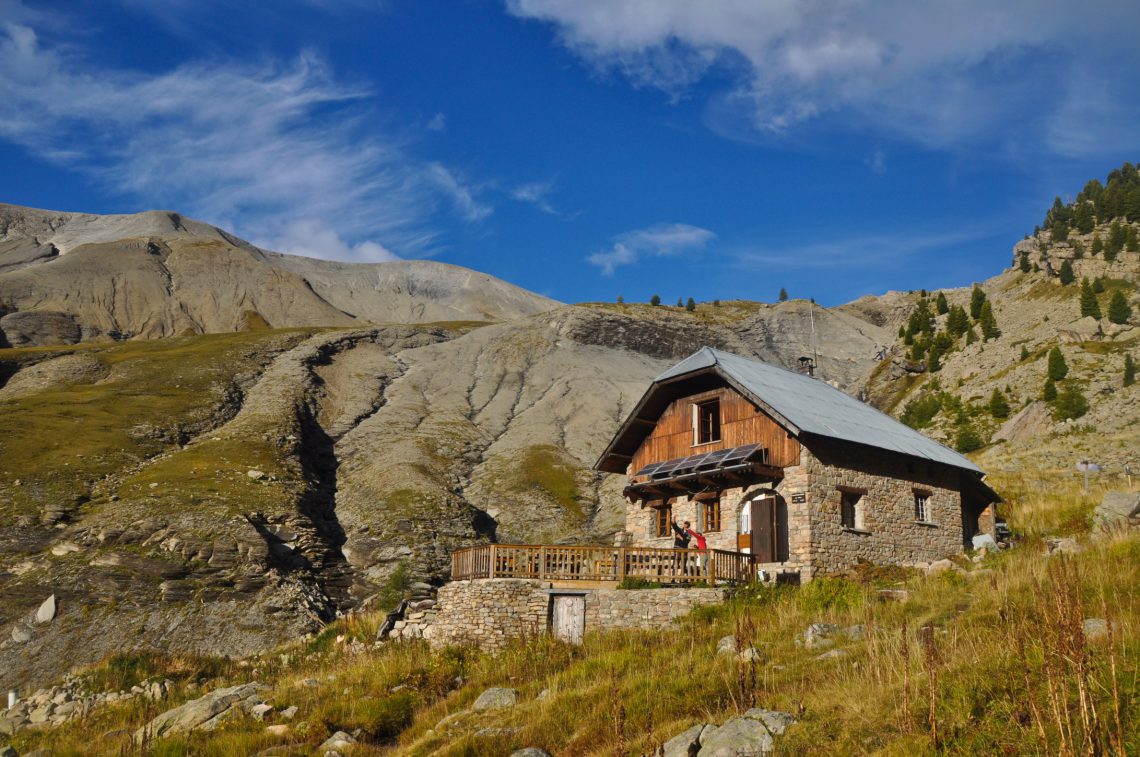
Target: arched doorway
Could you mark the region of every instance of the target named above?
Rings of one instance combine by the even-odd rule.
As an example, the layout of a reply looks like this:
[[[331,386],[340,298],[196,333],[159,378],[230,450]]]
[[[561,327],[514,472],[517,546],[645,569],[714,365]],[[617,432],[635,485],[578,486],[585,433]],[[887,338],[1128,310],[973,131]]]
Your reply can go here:
[[[756,556],[757,560],[762,563],[774,563],[788,561],[788,539],[787,506],[783,497],[773,490],[765,489],[748,494],[742,501],[738,513],[738,548]]]

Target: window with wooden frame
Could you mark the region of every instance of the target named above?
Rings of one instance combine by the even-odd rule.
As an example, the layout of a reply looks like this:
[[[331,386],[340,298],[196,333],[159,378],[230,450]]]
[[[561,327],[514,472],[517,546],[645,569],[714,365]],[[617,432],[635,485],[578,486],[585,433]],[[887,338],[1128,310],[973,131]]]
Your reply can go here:
[[[701,507],[702,519],[701,524],[703,532],[716,532],[721,530],[721,521],[720,498],[719,496],[701,501]]]
[[[672,531],[671,527],[672,521],[672,508],[670,504],[665,504],[654,507],[654,529],[656,538],[661,538],[670,536]]]
[[[930,503],[931,493],[930,491],[917,488],[913,490],[914,517],[917,522],[924,523],[932,523],[932,517]]]
[[[694,438],[694,445],[706,444],[721,441],[721,428],[720,405],[719,398],[703,402],[694,403],[693,408]]]
[[[850,487],[839,487],[840,495],[840,511],[842,528],[859,531],[865,530],[865,500],[866,490]]]

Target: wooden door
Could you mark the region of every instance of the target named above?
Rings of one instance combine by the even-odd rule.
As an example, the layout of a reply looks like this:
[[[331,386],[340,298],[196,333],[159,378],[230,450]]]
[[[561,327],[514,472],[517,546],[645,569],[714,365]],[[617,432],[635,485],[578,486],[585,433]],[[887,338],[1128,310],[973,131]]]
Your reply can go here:
[[[580,644],[584,633],[585,597],[580,595],[553,595],[552,617],[551,622],[553,635],[558,638],[574,644]]]
[[[762,563],[776,562],[775,536],[776,532],[775,514],[776,515],[775,498],[766,497],[750,502],[751,511],[750,515],[751,525],[751,553]]]

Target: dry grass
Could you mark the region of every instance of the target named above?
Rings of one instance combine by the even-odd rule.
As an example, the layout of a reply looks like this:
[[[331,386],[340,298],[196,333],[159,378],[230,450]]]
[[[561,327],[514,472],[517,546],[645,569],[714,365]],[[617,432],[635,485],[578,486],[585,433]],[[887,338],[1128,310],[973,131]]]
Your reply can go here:
[[[521,641],[496,657],[457,648],[434,653],[418,643],[370,648],[378,617],[357,617],[338,622],[312,641],[253,660],[181,675],[180,681],[202,680],[195,693],[180,687],[174,701],[190,698],[203,689],[256,678],[270,683],[273,704],[299,706],[291,742],[310,751],[336,728],[360,728],[371,737],[352,754],[502,755],[526,745],[565,755],[643,755],[691,724],[720,721],[753,705],[793,712],[800,722],[777,741],[778,754],[1136,754],[1140,748],[1140,634],[1140,536],[1121,532],[1086,541],[1086,549],[1073,557],[1046,557],[1037,539],[1051,533],[1078,532],[1089,507],[1071,480],[1002,482],[1010,494],[1010,524],[1025,537],[1021,547],[966,564],[970,571],[927,576],[915,571],[869,568],[803,587],[754,587],[724,606],[699,610],[670,631],[591,633],[577,648],[545,637]],[[127,738],[115,729],[136,729],[153,712],[139,704],[124,704],[52,731],[22,733],[14,742],[20,751],[50,744],[54,754],[121,754]],[[274,743],[261,723],[239,719],[219,732],[165,740],[155,745],[155,754],[248,754]],[[794,641],[810,622],[863,625],[866,638],[837,642],[847,656],[826,661]],[[519,689],[521,704],[507,710],[471,713],[470,704],[489,685]],[[714,651],[724,635],[764,651],[764,662],[746,665]],[[1111,629],[1108,639],[1087,639],[1081,626],[1086,617],[1104,617]],[[909,590],[907,602],[883,602],[877,592],[884,585]],[[354,655],[338,636],[369,641],[367,651]]]

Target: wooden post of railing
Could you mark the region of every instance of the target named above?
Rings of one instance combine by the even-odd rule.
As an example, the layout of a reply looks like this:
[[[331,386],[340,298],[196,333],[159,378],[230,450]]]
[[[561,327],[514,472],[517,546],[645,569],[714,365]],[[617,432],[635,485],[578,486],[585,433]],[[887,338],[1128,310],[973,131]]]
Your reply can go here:
[[[490,562],[488,572],[488,578],[496,578],[497,566],[497,547],[493,543],[490,547]]]
[[[539,567],[538,576],[540,580],[545,580],[546,572],[547,555],[545,546],[540,546],[539,553]]]
[[[716,571],[717,553],[711,550],[706,553],[709,565],[709,586],[715,586],[716,582]]]
[[[624,547],[619,548],[618,559],[616,569],[616,577],[619,585],[623,582],[626,576],[627,566],[627,549]]]

